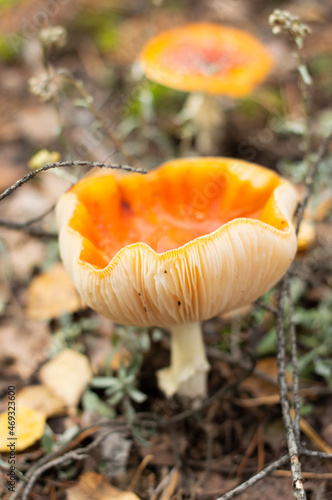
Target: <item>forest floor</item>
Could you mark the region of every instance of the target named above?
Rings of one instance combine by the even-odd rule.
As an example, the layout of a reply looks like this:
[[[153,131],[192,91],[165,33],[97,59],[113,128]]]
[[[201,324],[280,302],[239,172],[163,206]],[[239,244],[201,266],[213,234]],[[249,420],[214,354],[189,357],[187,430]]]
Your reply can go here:
[[[66,169],[66,173],[45,171],[0,202],[0,413],[8,410],[8,387],[14,387],[19,422],[28,438],[16,452],[16,494],[8,489],[8,454],[1,453],[0,496],[7,500],[16,498],[85,500],[118,499],[179,499],[215,500],[287,453],[287,443],[279,399],[275,314],[278,298],[277,285],[256,304],[231,317],[216,317],[204,323],[203,328],[211,369],[208,382],[208,399],[198,408],[176,397],[167,399],[157,387],[156,371],[169,363],[169,338],[166,330],[121,327],[93,312],[81,300],[60,262],[53,207],[63,192],[89,169]],[[275,1],[211,0],[189,2],[133,0],[17,1],[0,1],[0,193],[30,171],[29,160],[42,150],[59,153],[60,159],[127,163],[104,127],[96,124],[96,118],[73,86],[68,84],[55,89],[54,99],[45,103],[29,91],[28,81],[42,71],[63,68],[83,83],[111,129],[117,131],[138,168],[151,169],[172,158],[202,154],[199,132],[205,126],[211,140],[210,154],[238,158],[271,168],[303,188],[307,173],[303,158],[303,110],[294,44],[285,34],[273,35],[267,19],[277,5]],[[194,124],[181,121],[181,111],[186,104],[188,94],[147,82],[138,72],[137,57],[145,41],[165,28],[202,20],[232,24],[259,37],[273,56],[274,66],[266,81],[249,96],[238,100],[220,99],[224,120]],[[308,449],[332,453],[332,220],[330,216],[332,147],[320,164],[312,198],[311,226],[315,236],[310,246],[298,252],[290,279],[297,335],[301,409],[301,444]],[[331,36],[332,6],[329,0],[300,2],[294,0],[281,5],[309,25],[312,33],[305,39],[303,56],[313,81],[308,98],[312,149],[317,151],[324,137],[332,129],[332,61]],[[332,460],[303,455],[301,462],[308,500],[332,499]],[[241,499],[293,499],[289,460],[237,497]],[[108,402],[104,389],[91,385],[91,376],[120,378],[135,373],[135,389],[147,396]],[[50,51],[46,64],[41,53],[38,32],[41,25],[66,27],[68,42],[62,49]],[[36,419],[26,428],[29,417],[19,407],[37,409],[44,419],[41,432]],[[287,380],[291,389],[290,348],[287,348]],[[23,223],[46,213],[45,217],[33,224]],[[23,225],[15,230],[8,221]]]

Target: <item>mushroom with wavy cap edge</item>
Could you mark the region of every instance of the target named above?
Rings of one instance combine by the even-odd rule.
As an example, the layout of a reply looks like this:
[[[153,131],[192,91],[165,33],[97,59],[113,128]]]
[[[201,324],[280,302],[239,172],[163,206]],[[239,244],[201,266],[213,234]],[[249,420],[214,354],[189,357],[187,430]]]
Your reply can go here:
[[[192,397],[205,396],[207,388],[206,380],[209,367],[206,357],[201,327],[201,321],[250,303],[271,288],[285,273],[296,252],[296,237],[292,219],[298,197],[296,190],[290,183],[268,169],[236,159],[206,157],[173,160],[144,175],[133,173],[121,175],[111,172],[95,171],[80,181],[61,197],[57,205],[57,220],[62,260],[84,301],[98,312],[118,323],[125,325],[170,327],[172,336],[171,351],[171,366],[158,371],[159,385],[168,397],[176,393]]]

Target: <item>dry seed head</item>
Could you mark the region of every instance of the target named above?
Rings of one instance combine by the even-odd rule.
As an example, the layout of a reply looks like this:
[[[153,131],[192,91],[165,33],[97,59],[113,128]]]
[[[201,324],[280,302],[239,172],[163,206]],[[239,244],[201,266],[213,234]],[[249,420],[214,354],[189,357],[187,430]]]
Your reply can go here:
[[[67,33],[66,29],[62,26],[54,26],[56,27],[45,28],[40,31],[40,39],[43,45],[47,48],[61,49],[66,46],[67,42]]]
[[[288,33],[291,39],[297,41],[300,39],[302,39],[311,32],[310,28],[306,25],[302,23],[298,17],[291,15],[288,11],[276,9],[269,17],[269,23],[272,27],[272,32],[275,34],[279,34],[282,30]]]
[[[30,92],[34,95],[38,97],[44,102],[50,101],[55,98],[59,90],[59,83],[55,81],[52,77],[45,73],[40,74],[30,78],[28,82]]]

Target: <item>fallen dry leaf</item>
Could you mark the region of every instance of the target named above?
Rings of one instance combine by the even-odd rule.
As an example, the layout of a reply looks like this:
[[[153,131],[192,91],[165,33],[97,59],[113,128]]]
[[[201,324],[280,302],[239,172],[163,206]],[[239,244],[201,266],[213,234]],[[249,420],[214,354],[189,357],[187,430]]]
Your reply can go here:
[[[73,350],[66,349],[61,352],[54,358],[42,367],[39,374],[41,381],[53,392],[65,401],[69,407],[76,407],[87,384],[91,381],[92,375],[92,371],[87,357]]]
[[[24,450],[33,444],[42,437],[44,430],[46,419],[46,415],[43,413],[21,405],[16,407],[15,422],[15,434],[16,440],[13,440],[15,448],[18,451]],[[0,414],[0,451],[5,452],[10,452],[8,445],[11,441],[9,433],[8,424],[9,426],[7,410]]]
[[[61,154],[55,151],[51,152],[46,149],[41,149],[43,150],[40,150],[29,160],[28,164],[31,170],[36,170],[40,168],[49,163],[52,163],[59,162],[61,158]]]
[[[58,396],[51,391],[47,386],[39,384],[41,385],[28,386],[22,389],[17,395],[17,401],[18,405],[25,406],[43,413],[48,417],[57,416],[62,415],[66,413],[66,404],[63,399]]]
[[[245,379],[241,384],[241,389],[244,389],[251,393],[254,397],[258,397],[278,395],[279,393],[278,386],[274,384],[264,380],[257,376],[253,375]],[[277,359],[273,357],[266,357],[257,361],[256,365],[256,369],[269,376],[277,382],[277,376],[278,372],[277,365]]]
[[[271,378],[271,382],[262,378],[257,375],[252,375],[244,380],[240,385],[241,389],[248,391],[255,398],[244,398],[237,401],[242,403],[245,405],[251,406],[265,404],[277,404],[279,401],[279,391],[277,383],[278,374],[277,359],[274,357],[268,357],[257,360],[256,364],[256,369],[263,375],[265,375]],[[288,383],[292,384],[292,378],[290,373],[286,371],[286,378]],[[274,379],[275,385],[272,381]]]
[[[82,302],[76,290],[72,281],[66,272],[62,264],[56,263],[46,272],[39,275],[33,279],[28,289],[26,313],[28,317],[36,319],[45,319],[56,318],[65,313],[71,313],[76,311],[81,308]]]
[[[67,490],[67,500],[139,500],[138,496],[132,492],[126,491],[122,491],[114,487],[101,475],[94,472],[87,472],[82,474],[77,485]]]

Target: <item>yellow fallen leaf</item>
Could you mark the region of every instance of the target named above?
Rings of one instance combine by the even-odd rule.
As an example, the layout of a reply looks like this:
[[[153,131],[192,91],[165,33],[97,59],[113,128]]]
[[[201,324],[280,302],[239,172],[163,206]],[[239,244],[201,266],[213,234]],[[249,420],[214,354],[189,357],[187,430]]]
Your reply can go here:
[[[15,434],[14,436],[10,436],[11,429],[9,427],[7,410],[0,414],[0,451],[2,452],[19,451],[26,449],[42,437],[45,427],[46,415],[43,413],[21,405],[20,406],[16,405],[15,414],[15,421],[11,421],[11,423],[16,422],[13,430]],[[10,448],[10,443],[12,443],[12,448]],[[16,437],[18,439],[12,439]]]
[[[39,384],[40,385],[28,386],[22,389],[17,395],[17,403],[20,407],[22,405],[33,409],[45,413],[47,417],[62,415],[66,413],[66,404],[64,400],[50,390],[47,386]]]
[[[68,489],[67,490],[67,500],[139,500],[138,496],[132,492],[126,491],[122,491],[110,485],[107,479],[101,475],[94,472],[86,472],[80,476],[78,484]]]
[[[83,303],[76,290],[71,279],[66,272],[62,264],[56,263],[46,272],[39,275],[33,279],[28,289],[27,304],[26,313],[28,317],[36,319],[45,319],[56,318],[65,313],[71,313],[76,311],[81,308]]]
[[[40,168],[49,163],[54,163],[60,161],[61,157],[61,155],[57,152],[51,152],[46,149],[43,149],[39,151],[29,160],[28,164],[30,168],[30,169],[35,170]]]
[[[41,382],[63,400],[70,407],[76,407],[85,388],[92,378],[92,370],[88,358],[84,355],[72,350],[66,349],[61,352],[54,358],[42,367],[39,374]]]

